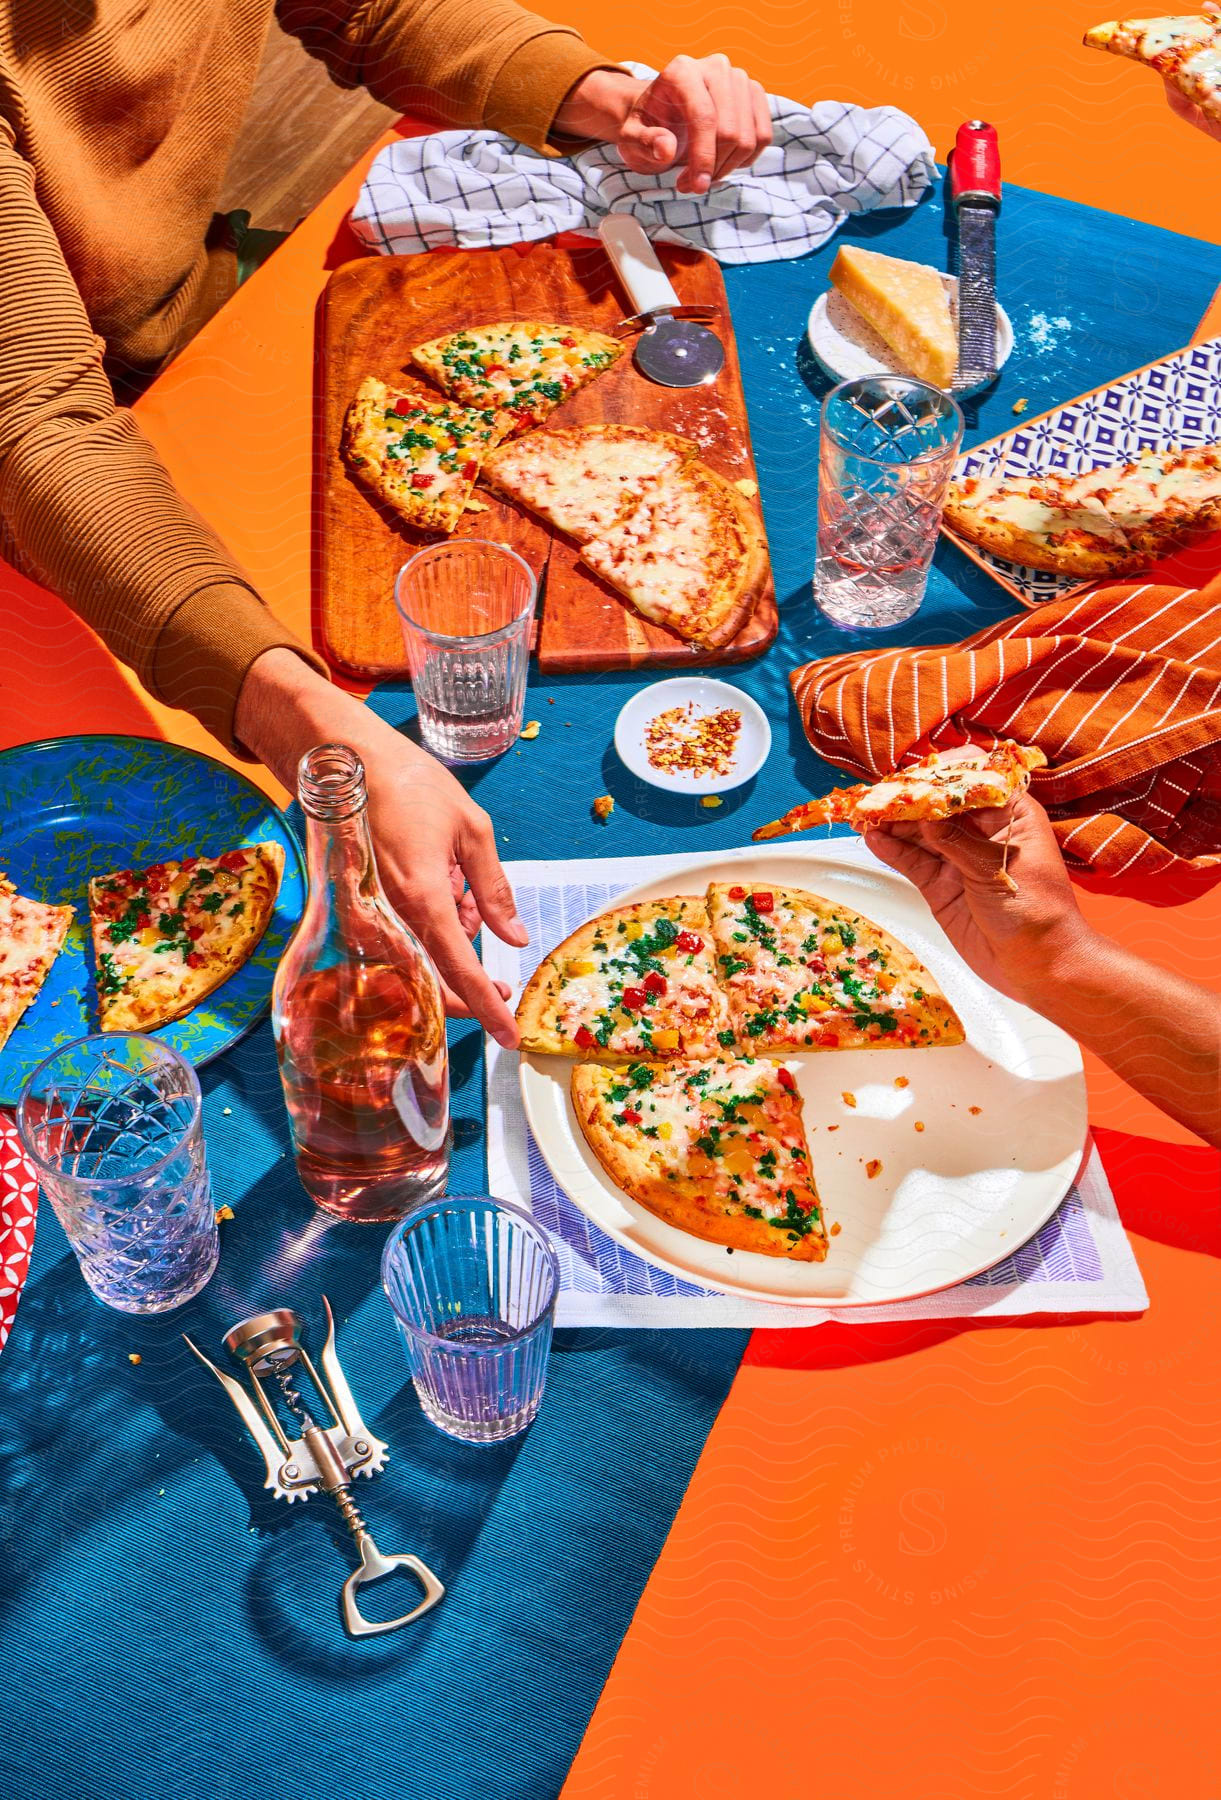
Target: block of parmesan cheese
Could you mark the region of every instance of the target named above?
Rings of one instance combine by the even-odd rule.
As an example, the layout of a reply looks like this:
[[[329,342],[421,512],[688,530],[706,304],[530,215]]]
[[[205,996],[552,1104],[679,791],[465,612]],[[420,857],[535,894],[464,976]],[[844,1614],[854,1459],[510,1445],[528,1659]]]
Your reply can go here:
[[[907,371],[930,384],[944,388],[950,386],[959,362],[957,336],[945,287],[938,271],[930,266],[890,257],[852,245],[841,246],[830,272],[831,283],[886,342]]]

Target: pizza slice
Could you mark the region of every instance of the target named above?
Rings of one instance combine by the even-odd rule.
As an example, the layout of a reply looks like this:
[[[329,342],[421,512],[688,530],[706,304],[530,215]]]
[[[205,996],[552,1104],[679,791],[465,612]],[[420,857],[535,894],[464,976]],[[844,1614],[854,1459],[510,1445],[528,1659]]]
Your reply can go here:
[[[639,1062],[621,1070],[583,1064],[573,1069],[571,1091],[575,1113],[589,1147],[612,1181],[631,1198],[674,1227],[728,1248],[807,1262],[825,1260],[828,1247],[826,1227],[814,1180],[795,1079],[782,1065],[747,1058],[658,1066]]]
[[[7,1042],[13,1031],[38,994],[65,942],[75,909],[69,905],[51,905],[21,896],[7,878],[0,874],[0,1050]]]
[[[490,406],[477,410],[447,402],[429,403],[399,395],[373,376],[363,379],[347,414],[342,450],[348,465],[369,490],[413,526],[452,533],[461,518],[472,491],[485,450],[502,436],[505,420]]]
[[[967,477],[949,484],[944,520],[961,538],[1023,566],[1081,579],[1132,574],[1190,541],[1196,534],[1221,527],[1221,445],[1187,450],[1146,451],[1130,462],[1089,470],[1075,476],[1055,471],[1029,478]]]
[[[1213,119],[1221,120],[1221,18],[1200,13],[1141,19],[1126,19],[1107,22],[1086,31],[1084,45],[1108,51],[1150,66]]]
[[[499,322],[454,332],[415,347],[409,360],[455,400],[477,408],[494,408],[505,413],[506,434],[517,434],[538,424],[566,399],[612,366],[623,353],[623,343],[602,333],[573,326],[536,322]]]
[[[638,501],[619,521],[582,544],[580,560],[624,596],[648,619],[707,649],[729,643],[750,617],[768,572],[768,552],[762,524],[757,512],[731,483],[698,461],[664,473],[645,487]]]
[[[186,1015],[249,959],[270,923],[284,866],[284,850],[270,841],[237,849],[214,858],[194,857],[154,865],[143,871],[124,870],[92,879],[88,890],[101,1031],[149,1031]]]
[[[931,752],[922,760],[902,768],[871,785],[862,784],[834,790],[822,798],[806,802],[751,833],[754,840],[772,839],[830,823],[847,823],[862,834],[876,825],[902,820],[939,820],[968,811],[1009,805],[1015,794],[1028,786],[1032,770],[1047,766],[1043,751],[1001,740],[990,750],[971,744]]]
[[[524,1050],[598,1059],[686,1056],[700,1058],[714,1056],[733,1043],[727,1000],[719,987],[706,905],[702,898],[680,897],[616,909],[584,924],[545,958],[525,989],[516,1011]]]
[[[766,890],[714,882],[708,890],[708,908],[721,978],[727,990],[738,1043],[756,1049],[843,1049],[953,1045],[965,1041],[960,1021],[931,974],[902,943],[871,921],[811,892],[775,887]]]
[[[684,466],[696,457],[696,444],[675,434],[636,426],[607,424],[534,433],[502,444],[484,459],[483,476],[498,490],[521,503],[581,544],[615,525],[639,501],[646,487],[657,478]]]

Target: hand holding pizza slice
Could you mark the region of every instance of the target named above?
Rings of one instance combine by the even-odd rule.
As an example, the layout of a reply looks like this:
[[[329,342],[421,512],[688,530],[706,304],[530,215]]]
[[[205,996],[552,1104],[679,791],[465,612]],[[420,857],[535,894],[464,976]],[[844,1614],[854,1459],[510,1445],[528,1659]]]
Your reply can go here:
[[[827,795],[794,808],[780,818],[756,829],[752,835],[756,841],[797,833],[821,824],[846,823],[861,834],[879,825],[902,820],[937,820],[980,809],[1005,807],[1028,786],[1031,772],[1047,765],[1043,751],[1001,740],[989,751],[973,744],[930,753],[924,760],[890,774],[875,784],[833,790]]]

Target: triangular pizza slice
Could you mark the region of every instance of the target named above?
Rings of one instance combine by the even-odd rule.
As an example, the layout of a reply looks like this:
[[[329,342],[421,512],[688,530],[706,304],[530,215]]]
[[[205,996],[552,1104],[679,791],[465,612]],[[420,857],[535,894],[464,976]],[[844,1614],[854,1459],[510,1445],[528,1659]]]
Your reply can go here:
[[[377,378],[364,378],[346,416],[343,446],[344,458],[362,483],[414,527],[451,533],[460,521],[478,474],[485,450],[503,436],[505,419],[492,408],[475,409],[449,402],[435,403],[398,395]]]
[[[75,914],[71,905],[52,905],[21,896],[7,878],[0,874],[0,1050],[4,1047],[17,1024],[39,993],[63,945]]]
[[[92,879],[88,888],[101,1031],[148,1031],[184,1016],[247,961],[260,941],[272,916],[284,865],[284,851],[278,843],[266,842],[233,850],[218,857],[193,857],[154,865],[142,871],[125,870]]]
[[[454,399],[472,407],[496,409],[506,414],[505,422],[513,434],[528,430],[546,418],[559,404],[611,367],[623,353],[623,343],[602,333],[555,323],[503,321],[465,329],[422,343],[411,352],[411,362]]]
[[[703,1063],[635,1064],[621,1070],[586,1064],[573,1069],[571,1088],[574,1111],[587,1143],[612,1181],[630,1197],[669,1224],[715,1244],[796,1261],[823,1261],[827,1253],[827,1231],[814,1179],[795,1080],[788,1070],[767,1060],[723,1059]]]
[[[616,909],[584,924],[545,958],[524,991],[516,1013],[524,1049],[596,1060],[651,1057],[705,1057],[719,1055],[734,1042],[727,1001],[718,983],[705,900],[697,897],[679,897]]]
[[[965,1041],[961,1022],[931,974],[902,943],[871,921],[831,901],[803,890],[715,883],[708,889],[708,907],[720,976],[726,987],[738,1043],[756,1049],[840,1049],[953,1045]]]
[[[847,823],[861,833],[881,824],[905,820],[941,820],[969,811],[1006,806],[1017,792],[1028,787],[1031,771],[1047,766],[1043,751],[1001,740],[990,750],[970,744],[935,752],[873,783],[832,790],[825,796],[802,804],[751,833],[754,840],[766,840],[831,823]]]
[[[607,424],[532,433],[502,444],[484,459],[483,476],[492,486],[520,502],[581,544],[615,525],[639,501],[646,487],[660,476],[684,466],[696,456],[697,445],[681,436],[645,427]]]

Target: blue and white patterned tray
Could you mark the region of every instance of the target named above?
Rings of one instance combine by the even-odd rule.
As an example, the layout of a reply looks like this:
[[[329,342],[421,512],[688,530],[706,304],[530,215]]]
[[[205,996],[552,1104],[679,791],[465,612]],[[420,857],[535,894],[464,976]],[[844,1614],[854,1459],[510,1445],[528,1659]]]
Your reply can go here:
[[[1018,479],[1060,470],[1073,474],[1127,460],[1144,450],[1196,448],[1221,442],[1221,336],[1195,344],[1050,411],[972,449],[958,460],[953,478],[993,474]],[[1027,608],[1061,599],[1083,587],[1081,582],[1020,566],[968,543],[947,527],[944,534]]]

